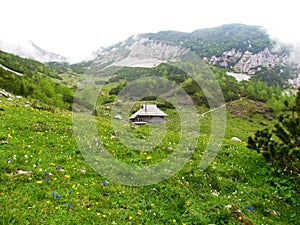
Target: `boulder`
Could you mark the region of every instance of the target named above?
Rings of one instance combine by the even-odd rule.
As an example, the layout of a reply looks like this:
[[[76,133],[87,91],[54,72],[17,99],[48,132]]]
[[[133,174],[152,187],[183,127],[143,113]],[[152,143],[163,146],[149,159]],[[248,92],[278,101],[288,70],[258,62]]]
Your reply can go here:
[[[114,119],[122,120],[123,119],[121,115],[116,115],[115,114]]]
[[[237,137],[233,137],[232,136],[231,141],[242,142],[242,140]]]

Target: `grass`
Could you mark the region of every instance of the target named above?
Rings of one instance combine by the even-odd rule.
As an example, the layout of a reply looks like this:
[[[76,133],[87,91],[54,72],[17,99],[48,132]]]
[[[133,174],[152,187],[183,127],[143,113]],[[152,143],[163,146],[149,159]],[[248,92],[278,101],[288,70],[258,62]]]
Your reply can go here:
[[[244,140],[257,129],[271,123],[261,115],[254,113],[243,118],[235,116],[228,110],[227,132],[220,152],[212,164],[204,172],[197,169],[209,136],[210,114],[201,120],[201,132],[196,151],[184,168],[167,180],[147,186],[137,187],[121,185],[98,174],[89,166],[80,153],[73,135],[71,112],[57,109],[55,113],[36,109],[31,106],[26,106],[26,99],[8,101],[4,98],[0,98],[0,169],[0,224],[265,224],[299,224],[299,194],[291,187],[292,183],[284,176],[274,176],[274,170],[257,153],[246,148],[244,142],[234,142],[229,140],[234,135]],[[158,147],[146,153],[130,151],[123,146],[114,135],[107,112],[103,109],[96,121],[104,145],[120,159],[129,164],[144,165],[158,162],[172,151],[169,144],[176,146],[178,135],[176,125],[170,123],[165,139]],[[132,128],[133,136],[143,139],[150,132],[147,127]],[[31,175],[17,174],[21,171],[32,171]],[[255,211],[248,211],[245,206],[251,206]],[[147,158],[151,154],[151,160]]]

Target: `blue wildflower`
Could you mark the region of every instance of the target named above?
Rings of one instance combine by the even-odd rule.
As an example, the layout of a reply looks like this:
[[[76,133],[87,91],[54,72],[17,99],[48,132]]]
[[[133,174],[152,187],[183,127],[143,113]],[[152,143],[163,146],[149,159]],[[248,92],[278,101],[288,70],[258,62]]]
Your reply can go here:
[[[70,208],[71,206],[70,202],[68,205],[67,203],[67,207]]]
[[[45,181],[46,181],[46,182],[50,180],[50,178],[48,176]]]
[[[9,162],[11,161],[9,157],[6,162],[9,163],[11,163]]]
[[[57,166],[56,165],[56,170],[59,170],[57,171],[61,170],[61,168]]]
[[[49,175],[49,172],[45,171],[44,173],[45,175]]]
[[[247,204],[246,209],[252,212],[255,210],[250,206],[249,207]]]
[[[62,197],[58,194],[56,194],[56,199],[60,199]]]
[[[105,188],[107,186],[107,182],[105,181],[104,180],[102,184]]]
[[[53,198],[55,194],[55,192],[52,192],[51,195]]]

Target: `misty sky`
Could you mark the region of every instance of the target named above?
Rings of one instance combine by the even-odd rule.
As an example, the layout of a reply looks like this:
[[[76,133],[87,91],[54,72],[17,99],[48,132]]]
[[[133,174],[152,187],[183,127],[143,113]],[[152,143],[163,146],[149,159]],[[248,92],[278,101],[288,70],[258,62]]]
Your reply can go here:
[[[1,0],[0,5],[1,12],[0,17],[0,39],[8,39],[17,41],[31,40],[44,49],[70,57],[74,60],[84,59],[101,46],[108,46],[126,39],[133,34],[155,32],[162,30],[174,30],[188,32],[198,29],[218,26],[229,23],[242,23],[250,25],[257,25],[265,27],[272,37],[288,43],[300,43],[300,30],[298,24],[300,20],[300,5],[297,0],[274,1],[260,0],[245,1],[241,0],[217,0],[213,1],[191,0],[153,0],[149,1],[137,0],[111,0],[107,1],[95,0]]]

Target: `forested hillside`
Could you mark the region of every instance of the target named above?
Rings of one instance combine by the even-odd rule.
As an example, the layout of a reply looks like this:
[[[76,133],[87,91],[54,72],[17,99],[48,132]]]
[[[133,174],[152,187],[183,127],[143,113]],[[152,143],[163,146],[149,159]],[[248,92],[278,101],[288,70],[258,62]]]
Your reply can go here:
[[[239,49],[242,51],[250,50],[254,53],[256,53],[263,50],[267,47],[272,48],[272,42],[268,35],[261,27],[255,26],[251,26],[240,24],[229,24],[214,28],[200,29],[195,31],[191,33],[178,32],[174,31],[165,31],[159,32],[155,34],[153,33],[145,34],[144,37],[149,37],[150,39],[162,41],[170,43],[176,45],[182,45],[195,51],[201,58],[206,57],[210,57],[214,55],[222,55],[223,52],[231,50],[232,48]]]
[[[127,83],[125,82],[132,82],[140,78],[153,76],[164,77],[180,85],[186,92],[192,96],[194,101],[199,105],[207,105],[208,103],[204,95],[203,91],[191,77],[183,71],[173,66],[166,64],[160,64],[159,66],[152,68],[140,68],[124,67],[118,71],[117,71],[115,75],[107,81],[107,83],[114,84],[109,92],[110,95],[117,95]],[[221,88],[226,102],[232,101],[244,97],[255,100],[266,102],[272,97],[276,99],[279,99],[283,90],[281,86],[275,83],[271,78],[264,80],[260,79],[260,77],[255,77],[249,81],[245,81],[238,83],[235,78],[226,74],[226,70],[214,67],[210,67],[212,73],[217,80]]]
[[[16,95],[19,95],[33,99],[36,99],[47,104],[64,108],[71,108],[71,104],[73,101],[73,93],[74,91],[60,83],[61,79],[56,72],[47,66],[42,63],[29,59],[25,59],[18,56],[7,53],[0,51],[0,87]]]

